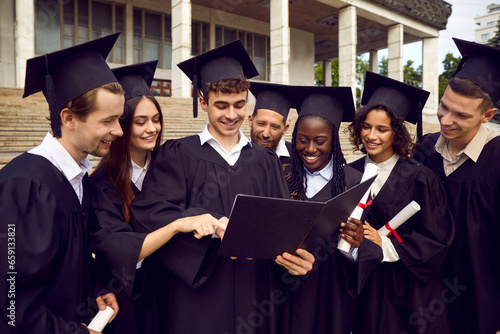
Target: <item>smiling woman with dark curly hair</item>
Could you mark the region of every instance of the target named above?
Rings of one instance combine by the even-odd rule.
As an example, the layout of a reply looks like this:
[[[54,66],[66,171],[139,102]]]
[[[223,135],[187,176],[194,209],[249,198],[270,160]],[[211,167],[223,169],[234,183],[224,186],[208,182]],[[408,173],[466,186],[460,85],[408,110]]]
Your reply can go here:
[[[355,309],[355,315],[364,320],[355,323],[352,333],[415,333],[423,331],[427,333],[449,333],[446,310],[435,316],[434,321],[428,322],[418,312],[429,307],[441,296],[443,282],[440,271],[446,252],[454,237],[454,231],[446,201],[446,195],[440,180],[434,172],[410,158],[413,145],[404,121],[415,123],[421,120],[420,115],[429,93],[418,88],[373,73],[367,72],[362,103],[366,106],[359,110],[349,128],[352,142],[356,149],[368,154],[350,165],[363,173],[366,163],[374,163],[378,168],[378,174],[370,189],[372,204],[365,209],[363,222],[365,240],[359,248],[359,255],[361,259],[372,251],[366,246],[372,242],[382,248],[383,258],[381,263],[372,263],[359,269],[358,296]],[[377,231],[412,201],[416,201],[422,208],[389,236],[381,236]]]

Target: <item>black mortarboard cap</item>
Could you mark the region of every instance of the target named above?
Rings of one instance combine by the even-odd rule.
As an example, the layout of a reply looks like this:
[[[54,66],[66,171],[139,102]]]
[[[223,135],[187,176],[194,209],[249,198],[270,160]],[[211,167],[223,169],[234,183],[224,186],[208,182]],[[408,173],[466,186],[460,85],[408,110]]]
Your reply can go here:
[[[197,100],[198,88],[201,88],[201,95],[206,89],[206,83],[213,83],[225,79],[247,79],[260,75],[240,40],[239,39],[182,62],[176,65],[193,81],[193,116],[197,118]]]
[[[422,115],[422,111],[428,98],[430,93],[424,90],[387,77],[382,75],[367,71],[366,74],[363,93],[361,103],[363,106],[380,103],[391,106],[394,112],[403,119],[413,124],[417,124],[417,136],[421,138]]]
[[[33,58],[27,60],[24,97],[42,91],[49,105],[52,131],[57,139],[61,136],[60,127],[60,116],[58,112],[61,107],[84,93],[108,83],[117,81],[105,60],[117,40],[119,32],[105,37]]]
[[[496,106],[500,101],[500,48],[484,45],[455,38],[453,39],[463,57],[457,68],[454,77],[467,79],[475,83],[483,89],[491,98]]]
[[[158,60],[136,64],[124,66],[112,69],[112,71],[120,84],[121,84],[125,92],[125,101],[138,96],[153,96],[150,89],[158,62]]]
[[[299,116],[308,115],[318,115],[330,121],[338,130],[341,122],[347,122],[352,120],[355,110],[352,91],[350,87],[316,86],[301,86],[301,88],[295,95],[295,100],[294,105],[296,105]]]
[[[283,116],[286,122],[289,112],[289,111],[292,106],[294,93],[298,90],[296,86],[285,85],[262,82],[251,81],[250,90],[256,99],[255,110],[262,109],[266,109],[274,111]]]

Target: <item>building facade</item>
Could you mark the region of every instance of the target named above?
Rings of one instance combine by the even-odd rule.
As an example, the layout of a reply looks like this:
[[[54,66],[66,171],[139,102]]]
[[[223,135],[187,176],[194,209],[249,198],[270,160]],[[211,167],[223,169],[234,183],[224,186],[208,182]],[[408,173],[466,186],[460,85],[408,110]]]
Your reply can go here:
[[[473,19],[478,27],[475,30],[475,42],[482,44],[487,44],[490,39],[494,37],[498,29],[497,24],[500,18],[500,4],[491,4],[487,6],[487,13],[476,17]]]
[[[80,43],[118,31],[123,32],[108,59],[111,67],[157,59],[159,63],[155,76],[154,94],[165,96],[190,97],[191,83],[174,64],[238,38],[242,41],[261,74],[257,79],[279,83],[310,85],[314,84],[314,63],[324,62],[326,66],[333,59],[339,59],[339,71],[340,85],[352,87],[355,95],[356,73],[356,55],[370,52],[371,70],[377,72],[377,50],[388,48],[389,77],[403,80],[403,44],[422,41],[423,88],[432,92],[424,113],[424,121],[434,121],[438,102],[438,32],[446,27],[447,20],[451,13],[451,5],[441,0],[411,0],[405,1],[385,0],[113,0],[2,0],[0,6],[0,87],[23,87],[26,60],[35,56]],[[331,75],[325,72],[325,79]]]

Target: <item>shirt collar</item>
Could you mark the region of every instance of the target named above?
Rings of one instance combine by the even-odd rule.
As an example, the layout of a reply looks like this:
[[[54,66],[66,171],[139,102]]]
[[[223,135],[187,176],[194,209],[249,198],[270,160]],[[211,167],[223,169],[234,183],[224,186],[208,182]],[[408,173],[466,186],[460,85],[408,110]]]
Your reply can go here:
[[[208,130],[208,124],[206,124],[205,127],[202,132],[198,134],[200,138],[201,145],[203,145],[208,142],[210,141],[215,144],[215,143],[220,147],[225,150],[222,146]],[[239,133],[239,141],[236,145],[235,147],[241,148],[248,144],[251,146],[252,145],[250,141],[244,134],[240,128]]]
[[[372,163],[376,165],[379,169],[392,168],[398,161],[400,157],[397,153],[395,153],[388,159],[380,163],[376,163],[372,160],[370,159],[369,155],[366,155],[365,163],[365,167],[367,163]]]
[[[152,152],[148,151],[145,165],[142,167],[138,165],[132,160],[131,161],[132,164],[131,179],[134,184],[136,184],[139,179],[144,172],[148,170],[151,160],[151,153]]]
[[[333,156],[331,156],[329,163],[322,169],[313,173],[310,173],[308,169],[304,166],[305,170],[307,175],[312,176],[320,175],[327,180],[330,180],[333,176],[333,167],[332,169],[333,163]]]
[[[40,145],[32,150],[36,154],[40,151],[44,151],[44,152],[56,166],[65,176],[69,181],[81,174],[83,175],[93,168],[87,157],[78,164],[57,139],[49,132],[48,132]]]
[[[276,155],[279,157],[290,157],[290,155],[285,142],[283,139],[280,139],[280,140],[275,151]]]
[[[488,130],[482,123],[480,127],[476,134],[463,150],[462,150],[456,154],[457,159],[463,154],[467,155],[471,159],[476,163],[481,153],[484,146],[487,142],[488,134]],[[434,148],[436,152],[440,154],[448,160],[452,160],[447,149],[447,141],[441,134],[436,143]]]

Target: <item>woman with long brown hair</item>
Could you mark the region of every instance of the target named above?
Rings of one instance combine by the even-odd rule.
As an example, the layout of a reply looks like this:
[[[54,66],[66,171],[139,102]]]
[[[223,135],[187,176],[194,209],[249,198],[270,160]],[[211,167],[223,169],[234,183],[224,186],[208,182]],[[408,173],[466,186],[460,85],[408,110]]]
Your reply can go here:
[[[94,212],[91,228],[91,247],[96,256],[99,270],[107,270],[111,272],[104,288],[112,290],[117,296],[120,308],[120,314],[106,329],[106,333],[156,333],[162,331],[155,318],[158,307],[154,289],[161,288],[162,284],[156,281],[163,275],[155,268],[149,268],[147,275],[142,261],[171,239],[175,234],[193,232],[196,239],[214,233],[214,226],[220,225],[217,219],[208,214],[179,219],[151,233],[139,233],[132,230],[131,221],[130,206],[135,197],[141,190],[146,172],[161,142],[163,119],[160,105],[151,93],[150,89],[157,61],[153,61],[119,68],[113,71],[125,91],[125,101],[124,113],[120,121],[124,135],[112,144],[108,155],[103,158],[90,178],[91,188],[91,199]]]

